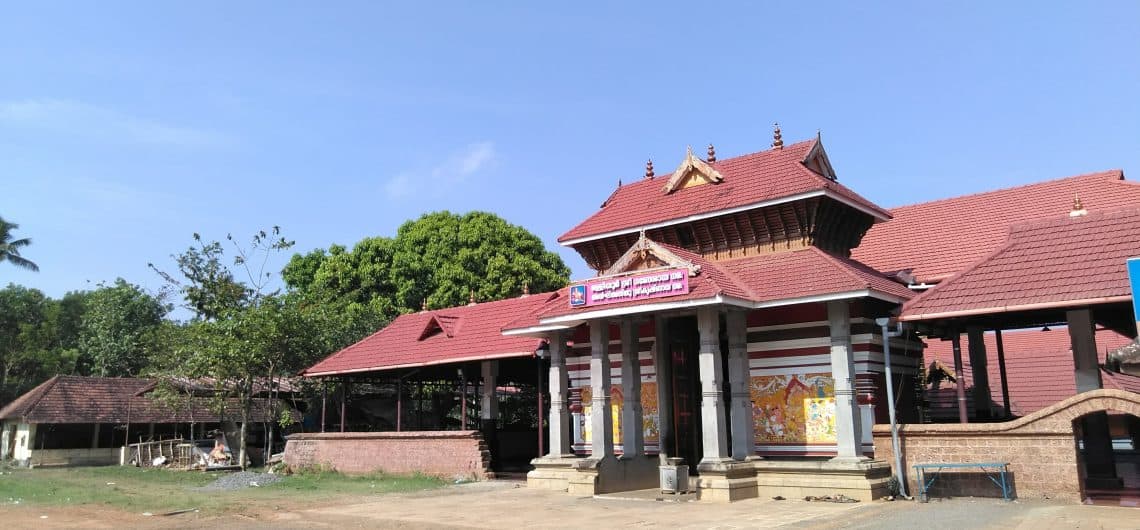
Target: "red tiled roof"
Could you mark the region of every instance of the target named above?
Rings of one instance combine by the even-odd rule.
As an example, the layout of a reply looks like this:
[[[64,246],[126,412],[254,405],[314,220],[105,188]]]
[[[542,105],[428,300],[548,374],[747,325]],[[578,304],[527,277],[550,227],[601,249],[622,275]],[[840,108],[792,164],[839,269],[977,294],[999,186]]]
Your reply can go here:
[[[1013,309],[1091,300],[1113,300],[1131,297],[1125,261],[1140,254],[1140,208],[1132,207],[1091,213],[1077,217],[1061,217],[1013,225],[1007,243],[983,260],[904,305],[901,319],[912,320],[959,315],[1000,313]]]
[[[697,214],[718,211],[778,199],[809,192],[826,190],[878,214],[885,218],[890,216],[886,212],[848,188],[807,168],[802,162],[817,144],[817,140],[813,139],[784,147],[717,161],[709,164],[723,176],[723,182],[680,189],[668,194],[663,193],[666,178],[644,179],[619,187],[600,210],[560,237],[561,242],[680,219]]]
[[[1049,331],[1027,330],[1003,332],[1003,347],[1006,363],[1011,405],[1014,415],[1023,416],[1077,394],[1070,340],[1066,327],[1057,327]],[[992,332],[984,336],[988,361],[987,365],[992,401],[1000,406],[1002,399],[995,336]],[[951,341],[929,340],[924,351],[924,361],[928,365],[937,359],[952,370],[954,365]],[[1096,333],[1098,355],[1102,363],[1107,352],[1128,343],[1130,339],[1110,330],[1101,330]],[[1101,370],[1104,387],[1135,391],[1140,385],[1140,377]],[[968,388],[973,385],[973,376],[968,354],[968,337],[963,335],[961,344],[963,361],[964,383]],[[953,393],[953,383],[948,383],[949,387],[943,386],[942,392]]]
[[[873,225],[851,256],[880,271],[889,272],[911,269],[919,282],[936,282],[960,271],[998,248],[1005,242],[1009,226],[1019,222],[1066,215],[1072,207],[1074,196],[1078,194],[1086,210],[1096,211],[1140,204],[1140,183],[1125,181],[1122,170],[1113,170],[894,208],[889,211],[893,217],[890,221]]]
[[[16,419],[28,423],[164,423],[217,422],[220,418],[211,408],[207,398],[199,398],[172,406],[157,401],[144,392],[156,384],[153,379],[90,377],[60,375],[55,376],[19,397],[0,410],[0,419]],[[257,399],[254,403],[253,417],[258,421],[273,421],[265,399]],[[236,400],[230,400],[226,408],[230,411],[229,416],[234,417],[240,408]]]
[[[564,290],[534,314],[516,320],[508,324],[505,329],[517,329],[539,325],[541,320],[605,309],[631,307],[661,302],[678,302],[707,299],[722,295],[756,303],[773,302],[813,296],[869,290],[907,300],[914,294],[910,289],[853,260],[832,255],[815,247],[785,252],[739,258],[723,261],[710,261],[698,254],[673,246],[657,243],[681,258],[700,266],[699,274],[689,279],[690,290],[687,294],[658,299],[621,302],[601,306],[570,308]]]
[[[431,365],[482,359],[516,357],[533,355],[539,344],[535,338],[503,336],[500,331],[506,323],[523,315],[531,313],[555,293],[545,293],[504,300],[402,315],[376,333],[331,355],[303,372],[307,376],[329,375]],[[436,333],[424,333],[434,323],[438,323],[443,331]]]

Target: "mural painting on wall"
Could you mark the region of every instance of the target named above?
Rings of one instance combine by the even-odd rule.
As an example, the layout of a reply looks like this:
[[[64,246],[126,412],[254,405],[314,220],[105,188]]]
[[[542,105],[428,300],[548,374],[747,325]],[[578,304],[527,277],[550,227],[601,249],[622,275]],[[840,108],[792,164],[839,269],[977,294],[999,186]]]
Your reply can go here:
[[[755,376],[751,378],[751,391],[754,408],[754,418],[757,444],[797,444],[834,443],[836,439],[835,426],[835,409],[833,380],[828,373]]]
[[[643,382],[641,386],[641,396],[643,411],[643,420],[644,442],[648,444],[656,444],[659,438],[658,419],[658,410],[656,390],[656,383],[650,382]],[[613,443],[619,446],[622,442],[622,409],[624,397],[621,387],[614,384],[611,388],[611,412],[613,427]],[[579,418],[583,441],[589,443],[591,439],[592,390],[589,386],[580,388],[582,413]]]

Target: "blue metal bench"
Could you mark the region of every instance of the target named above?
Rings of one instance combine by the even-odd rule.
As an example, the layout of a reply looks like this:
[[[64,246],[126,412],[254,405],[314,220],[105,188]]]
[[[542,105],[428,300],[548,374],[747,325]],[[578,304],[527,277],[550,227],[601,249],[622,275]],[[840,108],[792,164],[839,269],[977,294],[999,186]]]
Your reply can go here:
[[[1004,462],[982,462],[978,463],[928,463],[914,465],[920,501],[928,502],[927,492],[929,488],[940,475],[943,469],[966,468],[978,468],[996,485],[1001,488],[1003,499],[1007,501],[1011,500],[1012,493],[1010,485],[1006,477],[1009,464]],[[934,469],[932,476],[927,481],[927,471]],[[993,476],[996,472],[998,477]]]

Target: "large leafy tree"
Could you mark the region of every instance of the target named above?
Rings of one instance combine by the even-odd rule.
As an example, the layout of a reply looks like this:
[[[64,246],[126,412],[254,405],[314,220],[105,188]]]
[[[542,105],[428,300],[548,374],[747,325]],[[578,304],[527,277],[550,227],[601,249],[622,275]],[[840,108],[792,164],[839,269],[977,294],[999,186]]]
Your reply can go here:
[[[93,376],[137,376],[165,348],[160,331],[166,315],[171,308],[159,298],[120,278],[110,285],[102,285],[88,296],[80,330],[79,343],[81,354],[80,365],[88,369]]]
[[[0,262],[6,261],[18,267],[33,271],[38,271],[38,266],[33,262],[21,256],[20,250],[31,244],[31,238],[14,239],[12,232],[19,228],[18,224],[5,221],[1,216],[0,218]]]
[[[424,304],[437,308],[465,304],[473,292],[478,301],[498,300],[520,294],[525,286],[535,292],[557,289],[568,281],[569,270],[557,255],[546,250],[537,236],[490,213],[478,212],[459,214],[443,211],[425,215],[400,227],[395,238],[372,237],[362,240],[350,251],[340,245],[294,256],[282,273],[290,290],[323,300],[370,306],[374,310],[387,316],[419,310]]]
[[[69,293],[60,301],[53,300],[36,289],[10,284],[0,291],[0,403],[12,399],[55,374],[73,372],[75,368],[78,321],[81,317],[84,293]]]

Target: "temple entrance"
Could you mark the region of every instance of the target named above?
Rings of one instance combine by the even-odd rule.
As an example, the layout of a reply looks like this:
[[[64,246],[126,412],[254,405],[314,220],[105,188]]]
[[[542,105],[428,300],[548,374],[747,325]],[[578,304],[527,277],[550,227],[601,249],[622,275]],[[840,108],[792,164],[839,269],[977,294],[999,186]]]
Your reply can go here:
[[[671,359],[671,381],[673,412],[673,430],[671,434],[672,450],[670,454],[682,458],[690,467],[690,472],[695,473],[696,466],[700,461],[702,449],[700,406],[701,395],[698,363],[699,337],[696,316],[686,316],[668,319],[668,349]]]

